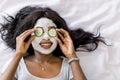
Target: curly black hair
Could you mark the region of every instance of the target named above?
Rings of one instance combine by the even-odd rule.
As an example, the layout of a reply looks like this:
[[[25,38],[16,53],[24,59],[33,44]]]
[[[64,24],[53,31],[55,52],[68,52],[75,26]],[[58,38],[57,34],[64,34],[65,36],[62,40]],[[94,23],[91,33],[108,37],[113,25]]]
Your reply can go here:
[[[70,30],[67,25],[64,19],[55,11],[47,7],[41,8],[43,7],[33,6],[35,7],[27,6],[23,8],[14,16],[9,16],[6,18],[5,19],[7,22],[3,24],[1,24],[2,26],[0,30],[1,36],[2,38],[10,48],[15,49],[16,47],[16,37],[18,36],[26,30],[33,28],[36,22],[39,18],[44,17],[51,19],[57,26],[57,28],[62,28],[68,31],[72,39],[74,44],[75,49],[76,51],[78,47],[83,48],[84,48],[85,51],[93,51],[98,47],[98,43],[100,42],[105,43],[103,39],[100,35],[96,36],[93,33],[87,32],[80,28],[75,30]],[[59,44],[56,49],[53,52],[54,55],[57,56],[64,56],[59,46]],[[35,53],[34,52],[32,45],[31,44],[27,52],[28,53],[31,55]],[[85,45],[89,45],[88,44],[93,46],[87,46]],[[29,37],[28,38],[29,40]]]

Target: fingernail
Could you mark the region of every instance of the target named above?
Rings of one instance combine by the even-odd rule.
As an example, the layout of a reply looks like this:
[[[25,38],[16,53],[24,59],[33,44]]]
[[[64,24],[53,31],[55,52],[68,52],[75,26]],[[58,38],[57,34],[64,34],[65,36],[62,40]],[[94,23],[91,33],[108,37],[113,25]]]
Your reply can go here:
[[[54,38],[57,39],[57,37]]]

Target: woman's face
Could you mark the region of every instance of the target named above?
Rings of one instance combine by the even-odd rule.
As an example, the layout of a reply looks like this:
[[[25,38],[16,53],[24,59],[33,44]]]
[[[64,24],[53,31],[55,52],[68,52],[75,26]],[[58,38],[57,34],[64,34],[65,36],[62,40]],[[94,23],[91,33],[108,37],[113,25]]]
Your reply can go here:
[[[34,27],[36,27],[36,29],[37,29],[35,33],[36,37],[35,38],[32,42],[32,45],[35,50],[43,54],[50,54],[51,53],[56,49],[57,45],[57,41],[54,39],[57,35],[55,28],[57,28],[57,27],[53,22],[53,21],[49,19],[44,17],[45,18],[42,18],[38,19],[38,20],[35,25]]]

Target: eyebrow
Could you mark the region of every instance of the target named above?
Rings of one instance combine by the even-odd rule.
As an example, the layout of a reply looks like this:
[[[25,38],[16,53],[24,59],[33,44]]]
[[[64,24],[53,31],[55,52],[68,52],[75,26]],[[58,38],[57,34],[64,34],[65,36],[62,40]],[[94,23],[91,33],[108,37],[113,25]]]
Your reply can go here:
[[[48,28],[57,28],[54,26],[48,26]],[[35,26],[38,27],[44,27],[42,26]]]
[[[49,28],[57,28],[54,26],[49,26]]]
[[[50,26],[49,25],[48,30],[52,28],[56,29],[56,27],[54,26]]]

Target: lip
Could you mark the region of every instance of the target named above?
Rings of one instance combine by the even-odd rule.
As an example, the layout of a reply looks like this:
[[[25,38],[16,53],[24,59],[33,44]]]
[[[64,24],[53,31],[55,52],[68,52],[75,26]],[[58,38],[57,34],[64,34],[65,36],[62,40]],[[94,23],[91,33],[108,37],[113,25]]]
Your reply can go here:
[[[41,47],[45,49],[49,49],[52,45],[52,42],[44,41],[45,42],[41,42],[40,45]]]

